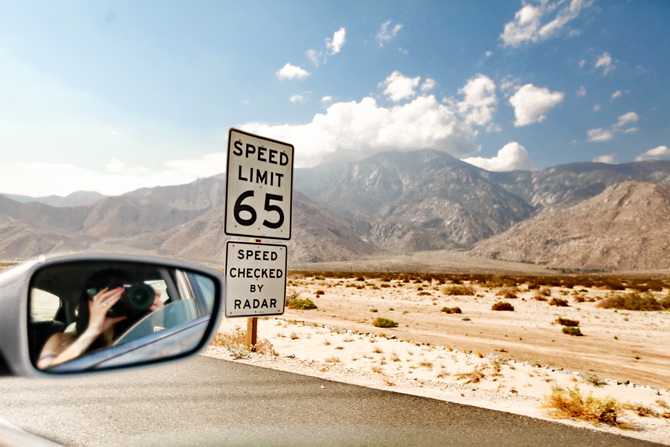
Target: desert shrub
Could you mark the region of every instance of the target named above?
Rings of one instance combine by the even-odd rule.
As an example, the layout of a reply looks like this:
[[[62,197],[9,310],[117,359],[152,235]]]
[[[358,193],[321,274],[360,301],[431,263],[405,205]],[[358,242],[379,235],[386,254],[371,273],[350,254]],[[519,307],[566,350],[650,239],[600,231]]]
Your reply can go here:
[[[562,328],[562,332],[565,334],[573,336],[583,336],[579,327],[565,326]]]
[[[315,293],[315,294],[317,297],[326,293],[325,292],[324,290],[317,290]]]
[[[474,287],[465,285],[453,285],[442,288],[442,291],[445,295],[450,296],[474,296],[476,292]]]
[[[374,320],[372,324],[376,327],[387,328],[397,327],[398,323],[390,319],[381,317],[379,317]]]
[[[511,287],[507,286],[509,287],[504,287],[497,292],[496,295],[497,296],[508,299],[513,299],[517,298],[517,293],[520,293],[519,289],[515,286]]]
[[[618,294],[612,295],[599,302],[597,306],[603,308],[611,308],[623,310],[644,311],[655,311],[659,310],[670,309],[670,301],[667,297],[659,302],[651,293],[648,292],[644,293],[632,292],[630,293]]]
[[[621,280],[613,278],[605,278],[601,283],[602,287],[607,289],[617,291],[626,289],[626,287],[625,283]]]
[[[458,307],[443,307],[440,312],[444,312],[448,314],[461,314],[462,312],[460,308]]]
[[[549,305],[560,307],[569,307],[568,301],[564,299],[557,298],[553,298],[549,301]]]
[[[256,344],[249,349],[246,345],[246,332],[236,327],[235,330],[226,332],[220,332],[215,335],[211,342],[211,345],[226,348],[234,359],[241,359],[249,357],[251,351],[262,354],[278,356],[278,355],[273,346],[268,340],[264,339],[258,340]]]
[[[581,373],[581,375],[584,381],[596,387],[601,387],[607,384],[607,382],[595,374],[591,372],[587,372],[585,373]]]
[[[510,303],[506,302],[497,302],[493,304],[492,309],[494,311],[514,311],[514,307]]]
[[[628,425],[618,419],[624,409],[622,404],[610,397],[602,398],[596,398],[590,393],[584,396],[577,385],[572,389],[565,390],[558,387],[554,387],[551,394],[546,396],[542,407],[548,409],[550,416],[558,418],[572,418],[587,421],[594,423],[602,423],[620,428],[624,428]]]
[[[575,320],[568,319],[560,317],[555,322],[563,326],[574,327],[579,326],[579,321]]]
[[[287,306],[291,309],[306,310],[317,309],[316,305],[313,301],[308,298],[303,299],[301,298],[296,298],[287,303]]]

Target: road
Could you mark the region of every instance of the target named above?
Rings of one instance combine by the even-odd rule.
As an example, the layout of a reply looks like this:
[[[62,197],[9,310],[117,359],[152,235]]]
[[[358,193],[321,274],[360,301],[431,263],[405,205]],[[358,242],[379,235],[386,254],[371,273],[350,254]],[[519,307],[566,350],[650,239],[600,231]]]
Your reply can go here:
[[[151,368],[54,380],[7,378],[0,380],[0,416],[25,430],[69,446],[262,445],[323,445],[518,446],[634,446],[657,445],[633,439],[500,412],[403,394],[371,389],[205,357]]]

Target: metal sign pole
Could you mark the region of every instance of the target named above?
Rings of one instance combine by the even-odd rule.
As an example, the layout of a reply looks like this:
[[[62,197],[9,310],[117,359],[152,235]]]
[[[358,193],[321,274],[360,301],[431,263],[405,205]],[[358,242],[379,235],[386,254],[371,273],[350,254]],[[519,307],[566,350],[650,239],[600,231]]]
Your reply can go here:
[[[258,317],[251,317],[247,319],[246,344],[246,348],[251,352],[255,352],[256,348],[257,341],[258,323]],[[256,243],[261,243],[261,239],[252,238],[250,241]]]

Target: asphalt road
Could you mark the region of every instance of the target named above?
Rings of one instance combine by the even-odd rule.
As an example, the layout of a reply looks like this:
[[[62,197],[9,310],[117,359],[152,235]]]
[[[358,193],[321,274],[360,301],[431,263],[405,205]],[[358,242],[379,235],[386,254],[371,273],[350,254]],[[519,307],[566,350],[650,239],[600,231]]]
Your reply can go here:
[[[656,445],[633,439],[505,413],[425,398],[371,389],[205,357],[190,360],[152,368],[55,380],[0,378],[0,416],[25,430],[69,446],[262,445],[317,445],[516,446],[633,446]]]

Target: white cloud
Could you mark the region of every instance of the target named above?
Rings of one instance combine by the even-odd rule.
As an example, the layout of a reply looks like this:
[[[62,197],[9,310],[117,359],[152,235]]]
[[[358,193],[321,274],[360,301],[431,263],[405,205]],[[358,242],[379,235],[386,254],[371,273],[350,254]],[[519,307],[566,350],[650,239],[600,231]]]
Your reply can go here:
[[[616,99],[622,96],[623,96],[624,92],[620,91],[622,90],[617,90],[611,95],[611,99]]]
[[[340,53],[346,41],[346,29],[343,27],[333,33],[333,38],[325,38],[325,50],[319,50],[311,49],[307,51],[307,55],[315,66],[326,63],[330,56]]]
[[[333,97],[331,96],[323,96],[320,101],[321,101],[322,104],[327,104],[332,103],[333,99]]]
[[[496,86],[494,82],[488,77],[482,74],[478,74],[467,82],[466,85],[459,90],[459,94],[464,96],[464,100],[458,103],[458,110],[465,119],[467,123],[483,126],[491,122],[495,111],[495,107],[497,103]]]
[[[433,95],[418,97],[406,104],[389,107],[381,107],[372,97],[367,97],[358,102],[334,103],[324,113],[315,115],[311,122],[303,125],[271,125],[263,123],[249,123],[242,126],[244,130],[291,143],[295,146],[296,156],[296,166],[314,166],[327,158],[358,159],[381,151],[394,150],[406,151],[427,148],[444,151],[459,158],[473,154],[480,149],[474,142],[474,132],[468,125],[459,120],[455,112],[446,105],[438,102]]]
[[[434,79],[426,78],[421,85],[420,89],[423,94],[432,90],[436,87],[437,83]]]
[[[500,36],[504,46],[516,47],[528,42],[539,42],[557,35],[566,27],[568,23],[578,17],[583,9],[591,5],[591,0],[538,0],[534,1],[524,0],[522,8],[516,12],[513,20],[505,24],[503,32]]]
[[[403,24],[398,24],[392,25],[392,21],[388,20],[382,24],[378,33],[376,37],[378,43],[380,47],[382,47],[389,42],[394,39],[403,28]]]
[[[407,77],[398,71],[394,71],[378,86],[385,87],[384,93],[388,98],[390,100],[396,102],[414,97],[416,94],[416,90],[420,83],[420,78],[419,76],[412,78]]]
[[[582,97],[586,96],[587,92],[587,89],[583,86],[579,86],[581,87],[577,90],[576,95],[578,97]]]
[[[520,88],[509,100],[510,104],[514,107],[515,117],[515,126],[519,127],[543,121],[546,117],[546,113],[552,108],[562,102],[564,98],[564,94],[560,92],[552,92],[548,89],[535,86],[532,84],[526,84]]]
[[[298,94],[294,94],[289,97],[289,101],[292,103],[301,103],[305,101],[306,99],[304,95]]]
[[[588,141],[593,142],[601,142],[610,140],[614,138],[614,135],[612,131],[601,128],[596,128],[588,131],[587,133]]]
[[[610,154],[606,154],[599,156],[593,158],[592,161],[595,162],[609,164],[615,164],[616,162],[616,156],[615,152]]]
[[[614,124],[614,128],[621,129],[627,126],[632,123],[639,121],[639,115],[634,112],[628,112],[618,117],[618,121]]]
[[[594,66],[595,69],[602,68],[603,70],[603,75],[608,75],[614,68],[614,61],[607,51],[598,57]]]
[[[226,152],[208,154],[192,159],[171,160],[160,166],[145,167],[136,165],[131,167],[119,159],[112,159],[105,165],[105,170],[99,170],[81,167],[68,163],[28,162],[5,162],[0,165],[0,192],[26,195],[34,197],[53,195],[65,196],[75,191],[97,191],[106,195],[117,195],[148,186],[163,186],[189,183],[197,179],[211,176],[222,173],[225,169],[227,156]],[[25,178],[36,179],[30,182],[25,182]]]
[[[326,47],[330,55],[334,55],[339,53],[344,45],[346,40],[346,28],[342,27],[334,33],[332,39],[326,39]]]
[[[472,157],[463,159],[465,162],[489,171],[502,172],[517,170],[533,170],[533,165],[527,151],[523,146],[516,142],[510,142],[500,149],[495,157],[490,158],[478,157]]]
[[[600,128],[592,129],[587,132],[587,139],[591,142],[597,142],[608,141],[614,138],[617,133],[631,133],[640,130],[636,127],[631,127],[632,124],[638,122],[640,118],[638,114],[634,112],[628,112],[618,117],[617,122],[612,125],[610,129],[606,129]]]
[[[276,72],[277,77],[280,79],[300,79],[308,77],[310,73],[302,68],[291,64],[287,62],[281,69]]]
[[[657,160],[663,158],[670,158],[670,147],[663,145],[654,148],[649,150],[643,153],[636,158],[635,161],[653,160]]]

